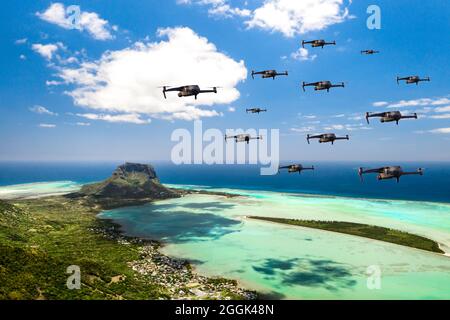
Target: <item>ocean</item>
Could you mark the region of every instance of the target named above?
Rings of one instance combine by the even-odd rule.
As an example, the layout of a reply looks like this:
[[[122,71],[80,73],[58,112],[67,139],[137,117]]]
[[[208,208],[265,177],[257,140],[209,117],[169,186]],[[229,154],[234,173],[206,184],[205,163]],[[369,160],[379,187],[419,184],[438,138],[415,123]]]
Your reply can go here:
[[[362,184],[356,171],[360,166],[368,168],[387,165],[383,163],[329,162],[310,163],[305,161],[304,165],[313,165],[317,168],[314,172],[308,171],[301,174],[289,174],[285,172],[275,176],[260,176],[258,166],[245,166],[239,165],[227,166],[187,165],[177,166],[167,162],[154,162],[153,164],[161,181],[168,184],[192,185],[216,188],[223,188],[323,195],[376,199],[396,199],[441,202],[450,203],[450,163],[416,163],[412,162],[399,164],[406,170],[414,170],[420,167],[425,169],[425,176],[407,176],[402,178],[399,184],[394,180],[384,181],[377,181],[376,175],[366,175]],[[0,186],[39,182],[70,181],[83,184],[102,180],[109,177],[119,162],[70,163],[14,162],[0,162]]]

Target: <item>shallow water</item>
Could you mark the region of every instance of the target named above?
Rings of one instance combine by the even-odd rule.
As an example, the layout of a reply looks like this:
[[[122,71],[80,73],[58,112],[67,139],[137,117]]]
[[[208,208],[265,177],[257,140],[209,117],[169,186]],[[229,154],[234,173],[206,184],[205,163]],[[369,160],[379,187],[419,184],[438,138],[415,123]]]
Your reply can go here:
[[[55,182],[42,182],[23,184],[7,186],[0,187],[0,199],[6,200],[17,199],[27,199],[66,194],[77,191],[81,188],[81,185],[75,182],[69,181],[57,181]]]
[[[100,217],[113,219],[122,225],[125,232],[131,235],[157,239],[165,242],[164,253],[172,256],[191,260],[199,272],[211,276],[223,276],[236,279],[247,287],[255,289],[277,298],[296,299],[450,299],[450,257],[387,243],[336,233],[250,220],[245,217],[251,215],[306,219],[351,221],[386,226],[425,235],[450,247],[450,206],[446,204],[383,200],[372,200],[285,194],[270,192],[246,192],[239,190],[219,189],[223,191],[246,194],[246,197],[228,198],[218,196],[194,195],[139,207],[117,209],[102,213]],[[381,289],[368,290],[368,267],[381,269]]]

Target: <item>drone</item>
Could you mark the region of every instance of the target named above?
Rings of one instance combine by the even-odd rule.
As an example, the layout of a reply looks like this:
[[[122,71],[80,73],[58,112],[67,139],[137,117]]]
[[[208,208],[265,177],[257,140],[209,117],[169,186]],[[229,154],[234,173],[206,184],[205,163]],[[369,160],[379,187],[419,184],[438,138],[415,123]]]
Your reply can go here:
[[[371,55],[379,53],[379,51],[374,50],[370,49],[368,50],[363,50],[362,49],[361,54]]]
[[[336,45],[336,43],[335,41],[331,42],[327,42],[324,40],[314,40],[310,41],[302,41],[302,46],[304,49],[305,44],[311,44],[311,46],[315,48],[316,47],[321,47],[322,49],[327,45]]]
[[[399,111],[390,111],[392,112],[371,113],[367,112],[366,115],[366,119],[368,124],[370,123],[368,118],[375,117],[381,117],[380,121],[381,123],[390,122],[394,122],[394,120],[398,126],[401,119],[418,119],[417,112],[412,115],[404,115]]]
[[[309,86],[313,86],[315,87],[314,90],[316,91],[323,90],[327,90],[327,92],[329,92],[331,88],[337,87],[341,87],[344,88],[345,86],[345,84],[343,82],[339,84],[333,84],[329,81],[318,81],[320,82],[307,83],[303,82],[302,87],[304,92],[305,90],[306,92],[305,87]]]
[[[274,81],[277,76],[288,76],[288,71],[282,72],[284,73],[279,73],[275,70],[266,70],[264,71],[257,71],[259,72],[252,71],[252,77],[254,80],[254,76],[257,75],[262,75],[262,78],[266,79],[267,78],[273,78]]]
[[[255,114],[256,113],[258,114],[262,112],[267,112],[267,109],[256,108],[252,108],[250,109],[246,109],[246,112],[249,113]]]
[[[294,165],[285,166],[281,166],[280,165],[279,170],[287,169],[288,171],[288,173],[294,173],[298,172],[300,174],[305,170],[315,170],[314,166],[308,167],[304,167],[300,164],[292,164]]]
[[[227,142],[228,139],[234,139],[236,143],[241,142],[246,142],[248,145],[250,142],[250,140],[261,140],[264,138],[261,136],[255,137],[251,137],[251,135],[247,134],[238,134],[240,135],[230,136],[225,135],[225,141]]]
[[[169,88],[166,86],[162,87],[163,89],[163,94],[165,99],[167,99],[166,92],[169,92],[178,91],[178,97],[183,97],[194,96],[197,100],[197,96],[202,93],[216,93],[217,95],[217,88],[219,87],[212,87],[211,90],[201,90],[199,86],[197,85],[187,85],[185,86]]]
[[[422,79],[418,76],[409,76],[407,77],[397,77],[397,82],[399,85],[399,81],[406,81],[406,84],[413,84],[415,83],[417,85],[420,83],[418,82],[429,81],[427,82],[431,81],[430,77],[422,78]]]
[[[400,180],[401,176],[408,175],[423,175],[423,169],[421,168],[417,169],[417,171],[411,172],[407,172],[403,171],[402,167],[398,166],[388,166],[390,167],[385,167],[365,170],[364,168],[359,168],[359,169],[358,173],[361,179],[362,182],[363,180],[363,174],[374,173],[378,173],[377,179],[380,180],[396,179],[398,183]]]
[[[327,143],[331,142],[333,146],[336,140],[349,140],[349,135],[347,135],[344,137],[338,137],[333,133],[329,133],[331,134],[310,135],[308,133],[307,138],[308,144],[310,144],[310,140],[313,139],[319,139],[319,143]]]

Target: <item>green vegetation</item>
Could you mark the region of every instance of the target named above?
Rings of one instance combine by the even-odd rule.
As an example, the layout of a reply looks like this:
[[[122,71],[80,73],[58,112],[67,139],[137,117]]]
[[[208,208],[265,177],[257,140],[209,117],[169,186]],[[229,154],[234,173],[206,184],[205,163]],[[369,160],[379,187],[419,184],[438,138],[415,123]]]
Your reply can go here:
[[[0,299],[149,299],[168,298],[169,296],[165,288],[150,283],[127,266],[128,261],[139,259],[138,244],[121,245],[95,231],[114,227],[110,223],[95,219],[95,213],[75,202],[59,197],[18,202],[15,206],[0,201]],[[82,283],[81,290],[68,290],[66,286],[67,277],[66,270],[69,265],[78,265],[83,270],[81,279]],[[118,277],[122,281],[115,281]]]
[[[329,231],[363,237],[401,245],[438,253],[444,253],[439,247],[438,243],[432,240],[416,235],[400,231],[382,227],[347,222],[329,221],[310,221],[289,219],[262,217],[249,217],[252,219],[304,227]]]
[[[36,299],[66,300],[75,299],[94,299],[98,300],[111,299],[176,299],[180,298],[197,299],[254,299],[255,294],[238,288],[236,281],[223,279],[209,279],[193,273],[190,265],[186,262],[174,260],[164,256],[158,252],[159,244],[153,241],[148,241],[122,236],[119,226],[109,221],[97,219],[96,214],[100,211],[87,205],[85,197],[76,199],[61,196],[29,200],[19,200],[12,204],[0,201],[0,300],[9,299],[31,300]],[[67,268],[73,265],[79,266],[81,271],[81,290],[69,290],[66,285],[69,276],[66,272]]]

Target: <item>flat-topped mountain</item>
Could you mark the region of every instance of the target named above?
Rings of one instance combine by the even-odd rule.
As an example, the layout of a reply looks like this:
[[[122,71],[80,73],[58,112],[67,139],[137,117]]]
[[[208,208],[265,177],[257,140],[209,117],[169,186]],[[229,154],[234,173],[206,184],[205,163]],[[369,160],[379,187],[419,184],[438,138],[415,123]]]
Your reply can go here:
[[[68,196],[71,197],[84,198],[88,201],[106,208],[111,208],[131,205],[135,205],[152,201],[179,197],[180,195],[176,192],[163,186],[160,182],[152,165],[133,163],[125,163],[124,165],[120,165],[113,173],[111,177],[102,182],[92,184],[83,186],[79,192]]]

